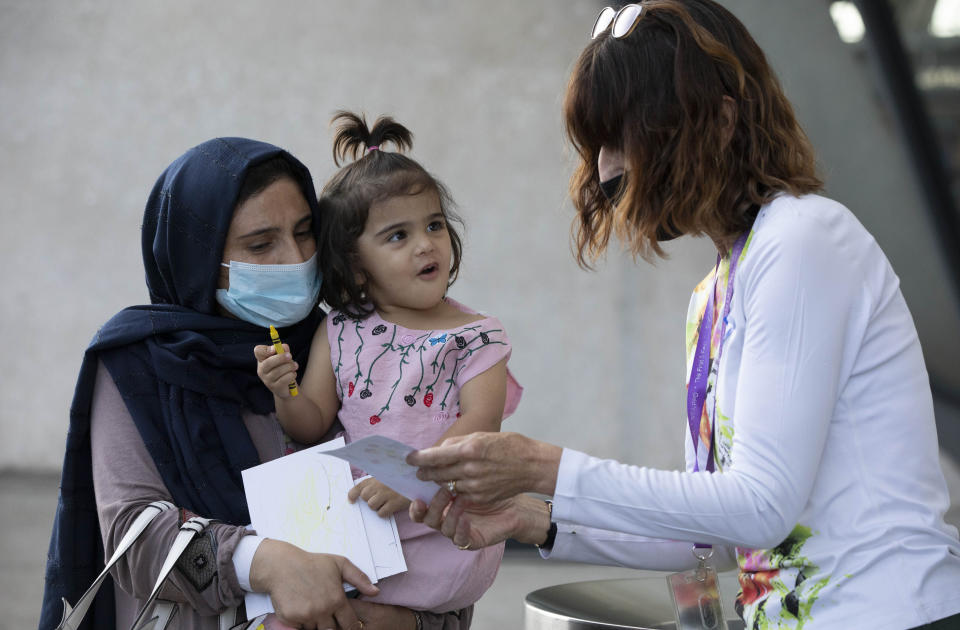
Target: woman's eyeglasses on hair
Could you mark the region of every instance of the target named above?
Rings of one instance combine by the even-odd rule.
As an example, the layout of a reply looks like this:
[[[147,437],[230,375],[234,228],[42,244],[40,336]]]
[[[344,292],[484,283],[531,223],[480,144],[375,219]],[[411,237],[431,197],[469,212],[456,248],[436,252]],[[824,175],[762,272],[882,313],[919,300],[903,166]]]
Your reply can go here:
[[[611,27],[611,36],[617,39],[621,39],[632,33],[643,11],[643,7],[638,4],[628,4],[617,10],[609,6],[599,13],[592,31],[591,39],[595,39],[607,29]]]

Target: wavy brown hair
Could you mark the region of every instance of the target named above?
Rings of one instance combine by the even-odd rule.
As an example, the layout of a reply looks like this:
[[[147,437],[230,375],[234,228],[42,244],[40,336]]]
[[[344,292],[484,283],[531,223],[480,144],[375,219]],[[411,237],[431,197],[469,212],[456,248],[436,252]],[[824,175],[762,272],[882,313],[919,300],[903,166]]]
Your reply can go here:
[[[451,241],[452,250],[449,287],[457,278],[462,256],[462,242],[452,223],[463,223],[453,211],[455,205],[446,187],[414,160],[403,153],[411,148],[413,136],[408,129],[390,117],[379,117],[369,129],[365,118],[352,112],[338,111],[330,122],[334,126],[333,157],[338,167],[349,159],[353,160],[335,173],[322,189],[318,200],[322,221],[318,246],[322,278],[321,299],[330,306],[356,318],[362,318],[372,313],[362,285],[356,279],[357,241],[364,230],[371,205],[392,197],[432,191],[437,194]],[[382,150],[388,142],[397,150],[389,151]]]
[[[563,104],[567,134],[581,160],[570,180],[570,193],[577,213],[573,228],[577,262],[586,269],[606,251],[611,235],[616,235],[634,255],[648,260],[664,254],[657,241],[657,233],[707,235],[724,244],[750,227],[755,209],[783,191],[802,196],[823,187],[816,174],[814,152],[761,49],[736,17],[712,0],[646,0],[633,33],[617,40],[607,31],[590,42],[575,63]],[[621,200],[614,208],[600,191],[597,161],[601,147],[622,151],[626,169]],[[723,104],[728,96],[736,109],[732,132]]]

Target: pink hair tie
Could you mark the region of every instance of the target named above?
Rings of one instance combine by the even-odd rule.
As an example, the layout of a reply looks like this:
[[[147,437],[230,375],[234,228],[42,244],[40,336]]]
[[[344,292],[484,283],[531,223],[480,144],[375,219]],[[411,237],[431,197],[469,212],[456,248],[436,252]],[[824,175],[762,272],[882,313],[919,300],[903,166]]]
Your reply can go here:
[[[374,145],[367,148],[367,151],[368,153],[372,151],[380,149],[378,145]]]

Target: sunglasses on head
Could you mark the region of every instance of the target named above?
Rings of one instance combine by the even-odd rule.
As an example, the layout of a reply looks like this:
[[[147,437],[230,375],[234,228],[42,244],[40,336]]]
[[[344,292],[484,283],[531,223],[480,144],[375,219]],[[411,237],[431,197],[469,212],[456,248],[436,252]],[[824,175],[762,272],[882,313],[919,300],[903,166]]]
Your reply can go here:
[[[639,4],[628,4],[617,10],[609,6],[604,8],[598,15],[594,26],[592,30],[591,39],[595,39],[609,28],[611,29],[611,36],[616,39],[627,37],[635,28],[643,12],[643,7]]]

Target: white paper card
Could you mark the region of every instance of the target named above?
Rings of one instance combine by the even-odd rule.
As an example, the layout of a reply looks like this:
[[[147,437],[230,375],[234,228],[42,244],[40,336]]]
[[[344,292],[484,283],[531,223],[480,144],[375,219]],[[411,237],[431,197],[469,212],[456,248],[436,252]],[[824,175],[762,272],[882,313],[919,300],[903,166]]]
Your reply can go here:
[[[369,436],[345,446],[329,451],[328,454],[345,460],[357,468],[361,469],[400,494],[410,499],[421,499],[428,504],[440,487],[433,482],[419,480],[416,476],[417,468],[406,463],[405,458],[414,449],[400,442],[381,436]]]
[[[311,552],[344,555],[374,581],[406,570],[394,517],[382,519],[361,500],[352,505],[347,498],[348,491],[354,484],[349,465],[344,460],[324,454],[324,451],[343,446],[343,437],[329,442],[314,446],[243,471],[242,475],[252,524],[258,535],[285,541]],[[247,593],[245,599],[248,618],[274,611],[269,595],[261,593]],[[352,586],[345,584],[346,590],[353,590]]]
[[[395,519],[392,515],[388,518],[381,517],[361,499],[357,501],[362,516],[369,541],[376,572],[376,579],[380,580],[407,570]],[[365,477],[355,481],[359,483],[369,477]]]

